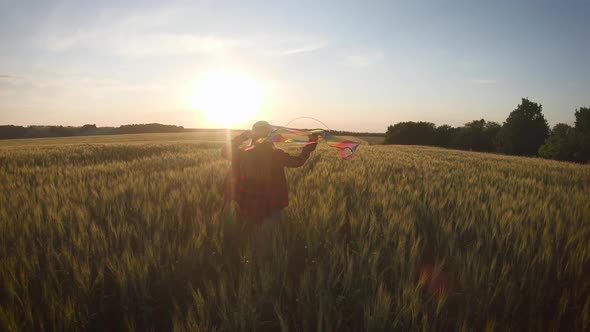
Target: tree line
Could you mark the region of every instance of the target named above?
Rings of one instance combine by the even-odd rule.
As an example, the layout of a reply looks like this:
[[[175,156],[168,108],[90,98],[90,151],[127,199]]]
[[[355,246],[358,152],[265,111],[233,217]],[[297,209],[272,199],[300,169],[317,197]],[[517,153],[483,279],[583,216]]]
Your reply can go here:
[[[149,124],[141,124],[123,125],[119,127],[98,127],[94,124],[87,124],[79,127],[73,126],[28,126],[0,125],[0,139],[44,138],[59,137],[105,135],[130,134],[151,133],[193,132],[212,131],[216,131],[221,129],[201,129],[185,128],[181,126],[170,125],[166,125],[155,123]],[[338,136],[381,137],[385,136],[385,133],[358,132],[331,130],[330,133]]]
[[[30,126],[0,125],[0,139],[40,138],[80,136],[101,135],[133,134],[146,133],[159,133],[182,132],[186,130],[181,126],[166,125],[155,123],[149,124],[141,124],[123,125],[119,127],[98,127],[94,124],[87,124],[80,127],[70,126]]]
[[[512,111],[502,125],[482,119],[469,122],[459,128],[446,125],[437,126],[433,123],[427,122],[402,122],[389,126],[385,135],[385,144],[426,145],[465,150],[487,152],[495,152],[513,155],[530,156],[538,156],[549,159],[578,162],[590,162],[590,108],[582,107],[574,111],[575,123],[573,127],[567,124],[558,123],[551,130],[542,112],[542,105],[523,97],[521,103]]]

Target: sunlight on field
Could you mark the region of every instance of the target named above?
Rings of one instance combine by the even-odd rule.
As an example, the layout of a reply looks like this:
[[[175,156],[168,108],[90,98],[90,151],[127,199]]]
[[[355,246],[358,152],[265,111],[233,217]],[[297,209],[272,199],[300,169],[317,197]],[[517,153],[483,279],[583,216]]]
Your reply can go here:
[[[283,326],[295,330],[357,331],[368,330],[503,330],[588,329],[590,310],[590,199],[590,166],[423,147],[381,146],[362,145],[351,162],[340,160],[335,150],[321,146],[303,168],[289,170],[291,203],[273,246],[273,258],[260,263],[242,243],[233,211],[223,211],[221,187],[228,162],[220,158],[219,147],[224,133],[137,135],[1,142],[0,155],[0,330],[128,330],[280,330]],[[416,279],[416,265],[431,260],[457,287],[448,297],[429,292]]]

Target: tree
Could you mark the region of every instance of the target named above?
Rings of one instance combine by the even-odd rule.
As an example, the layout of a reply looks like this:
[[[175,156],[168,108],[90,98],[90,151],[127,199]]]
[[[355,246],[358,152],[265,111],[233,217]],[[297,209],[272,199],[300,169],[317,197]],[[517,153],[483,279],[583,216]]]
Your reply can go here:
[[[572,127],[566,124],[560,123],[555,125],[550,136],[539,149],[539,156],[550,159],[570,161],[577,161],[577,156],[578,144],[577,140],[578,136]]]
[[[575,129],[578,143],[577,156],[578,161],[585,162],[590,161],[590,108],[582,107],[575,111]]]
[[[452,127],[448,125],[440,125],[442,126],[438,126],[435,130],[435,140],[434,145],[442,147],[451,147],[451,144],[458,130],[457,128]]]
[[[496,151],[497,141],[502,127],[499,123],[491,121],[492,122],[487,122],[485,128],[485,133],[487,141],[488,150],[485,151]]]
[[[465,150],[469,150],[490,152],[495,150],[494,143],[497,135],[501,127],[498,123],[492,122],[487,122],[483,119],[479,120],[476,120],[466,123],[463,127],[459,127],[451,145],[454,148]]]
[[[167,125],[156,123],[152,123],[148,124],[141,124],[123,125],[118,128],[116,128],[113,132],[117,134],[128,134],[151,133],[159,133],[180,132],[184,131],[184,127],[181,126]]]
[[[562,137],[566,137],[567,136],[571,133],[573,129],[570,125],[562,123],[557,123],[553,128],[551,132],[551,135],[557,135]]]
[[[435,126],[433,123],[425,122],[402,122],[388,127],[384,144],[420,145],[434,145],[435,141]]]
[[[79,131],[89,131],[96,130],[97,128],[96,124],[86,124],[82,126]]]
[[[549,135],[549,127],[542,113],[542,105],[523,98],[521,104],[519,104],[515,110],[511,112],[504,124],[499,134],[499,138],[498,142],[500,150],[508,154],[525,155],[536,155],[540,147],[545,141]]]
[[[4,125],[0,126],[0,139],[5,139],[22,138],[26,137],[27,132],[27,128],[21,126],[7,125]]]
[[[575,128],[578,132],[585,133],[590,133],[590,108],[584,107],[582,107],[575,111]]]

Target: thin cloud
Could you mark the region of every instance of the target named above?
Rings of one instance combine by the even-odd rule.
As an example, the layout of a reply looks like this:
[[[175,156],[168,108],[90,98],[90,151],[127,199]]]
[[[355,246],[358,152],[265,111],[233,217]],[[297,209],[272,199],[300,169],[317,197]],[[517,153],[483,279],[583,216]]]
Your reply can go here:
[[[154,34],[152,35],[137,36],[131,39],[126,43],[121,43],[115,51],[117,54],[132,57],[151,57],[181,55],[187,55],[205,53],[215,53],[223,51],[238,45],[241,41],[210,36],[201,36],[185,34]]]
[[[19,76],[7,75],[1,74],[0,79],[7,79],[9,84],[13,83],[14,87],[22,91],[34,91],[38,92],[57,91],[65,92],[72,91],[93,91],[101,93],[110,92],[108,93],[121,92],[144,92],[155,93],[163,91],[162,86],[150,83],[140,84],[134,84],[118,80],[66,75],[38,76]]]
[[[97,91],[101,93],[128,92],[148,92],[152,93],[159,92],[163,90],[160,85],[151,83],[137,84],[128,83],[123,81],[111,79],[104,79],[88,77],[64,76],[65,77],[41,78],[37,80],[40,84],[48,87],[57,88],[64,90],[72,90],[77,89],[89,91]]]
[[[100,53],[132,58],[164,57],[169,56],[196,55],[200,54],[207,55],[232,54],[241,51],[265,54],[271,56],[290,56],[318,51],[326,47],[326,43],[321,40],[298,36],[294,37],[272,36],[262,38],[250,35],[234,36],[220,35],[210,31],[201,33],[179,32],[174,28],[177,21],[185,19],[186,13],[178,9],[168,9],[166,10],[150,10],[135,12],[125,15],[113,16],[108,13],[99,14],[96,20],[87,24],[84,28],[75,27],[65,27],[63,22],[67,22],[67,13],[58,11],[52,15],[50,20],[43,26],[36,38],[38,45],[50,52],[61,53],[82,49],[90,51],[96,54]]]
[[[376,52],[372,53],[348,55],[344,58],[347,65],[355,67],[367,67],[375,64],[382,61],[385,57],[382,52]]]
[[[53,21],[43,30],[37,39],[39,44],[48,51],[61,53],[80,48],[128,57],[152,57],[182,55],[190,55],[202,53],[215,53],[226,50],[241,43],[239,40],[204,34],[169,33],[156,31],[165,30],[166,25],[173,23],[178,14],[177,11],[168,10],[163,12],[148,11],[144,13],[134,13],[130,15],[114,18],[110,17],[106,18],[102,17],[85,29],[67,30],[60,29],[60,16],[56,16]]]
[[[280,53],[282,55],[290,55],[304,53],[312,52],[320,50],[325,48],[327,44],[323,43],[314,43],[316,44],[311,44],[301,47],[287,50]]]
[[[83,46],[91,40],[95,40],[97,33],[89,31],[75,31],[77,32],[66,34],[68,33],[59,33],[47,34],[39,38],[42,47],[51,52],[57,52],[55,53],[65,52],[74,48],[78,46]]]

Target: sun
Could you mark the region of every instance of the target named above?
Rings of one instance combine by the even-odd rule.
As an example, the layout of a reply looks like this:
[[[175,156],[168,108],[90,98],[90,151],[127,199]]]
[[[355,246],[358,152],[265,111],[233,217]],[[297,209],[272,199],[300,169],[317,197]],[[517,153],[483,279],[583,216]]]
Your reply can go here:
[[[204,114],[207,119],[212,125],[221,126],[228,128],[240,123],[258,118],[261,106],[263,94],[262,87],[257,81],[245,74],[238,71],[220,70],[205,75],[196,85],[191,97],[191,102],[193,107]]]

